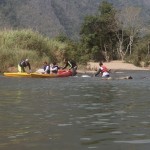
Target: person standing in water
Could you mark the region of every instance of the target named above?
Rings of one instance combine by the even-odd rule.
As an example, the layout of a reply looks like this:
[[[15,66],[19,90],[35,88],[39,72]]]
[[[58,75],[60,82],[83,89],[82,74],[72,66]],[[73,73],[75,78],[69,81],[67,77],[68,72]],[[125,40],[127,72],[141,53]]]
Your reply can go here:
[[[25,69],[28,65],[29,71],[31,74],[31,66],[28,59],[24,59],[26,60],[22,60],[18,65],[18,71],[21,72],[26,72]]]
[[[75,61],[71,60],[65,59],[64,63],[65,61],[65,66],[61,69],[64,69],[68,67],[69,65],[69,70],[72,70],[72,76],[75,76],[77,73],[77,65]]]

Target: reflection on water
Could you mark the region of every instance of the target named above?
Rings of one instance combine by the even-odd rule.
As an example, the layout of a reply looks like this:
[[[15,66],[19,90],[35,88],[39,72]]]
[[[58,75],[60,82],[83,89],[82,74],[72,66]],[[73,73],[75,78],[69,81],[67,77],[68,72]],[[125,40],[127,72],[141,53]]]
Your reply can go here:
[[[85,150],[89,149],[122,150],[134,150],[132,149],[140,150],[142,149],[149,150],[150,142],[150,103],[149,98],[150,84],[150,80],[148,77],[148,72],[130,72],[135,78],[132,80],[102,80],[99,78],[90,77],[92,78],[73,77],[57,79],[39,79],[7,78],[0,75],[0,150],[8,150],[13,149],[18,150],[22,149],[23,150],[42,150],[40,149],[49,150],[49,149],[56,150]],[[119,74],[113,74],[116,76]]]

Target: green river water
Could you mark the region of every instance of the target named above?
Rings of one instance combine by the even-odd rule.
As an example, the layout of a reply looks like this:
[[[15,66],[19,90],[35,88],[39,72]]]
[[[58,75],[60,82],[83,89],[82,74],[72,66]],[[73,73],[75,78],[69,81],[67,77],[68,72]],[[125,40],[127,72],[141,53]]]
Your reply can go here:
[[[129,80],[103,80],[97,77],[87,77],[83,78],[80,74],[76,77],[56,78],[50,79],[22,78],[11,78],[0,75],[0,150],[86,150],[90,149],[99,150],[150,150],[150,71],[129,71],[127,72],[123,72],[113,73],[112,76],[116,77],[130,75],[135,79]]]

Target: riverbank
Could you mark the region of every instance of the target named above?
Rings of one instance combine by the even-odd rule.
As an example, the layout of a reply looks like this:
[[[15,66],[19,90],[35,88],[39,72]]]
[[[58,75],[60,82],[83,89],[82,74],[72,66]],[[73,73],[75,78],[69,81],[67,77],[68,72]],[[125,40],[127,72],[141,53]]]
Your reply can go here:
[[[148,67],[139,67],[132,65],[134,64],[126,63],[122,61],[116,60],[118,61],[104,62],[105,67],[106,65],[108,69],[112,69],[110,70],[114,72],[121,70],[150,70],[150,66]],[[88,62],[86,66],[81,66],[79,65],[78,69],[78,73],[92,73],[96,72],[97,68],[99,67],[99,63],[97,62]],[[11,72],[17,72],[17,67],[11,67],[6,71]],[[32,67],[32,70],[33,72],[39,69],[40,68],[35,69],[37,68]],[[32,66],[32,64],[30,65]]]
[[[110,69],[115,72],[115,71],[122,70],[150,70],[150,66],[148,67],[139,67],[135,66],[132,64],[128,63],[118,60],[117,61],[105,62],[104,63],[105,67],[106,65],[108,69]],[[80,73],[88,73],[92,72],[91,73],[95,72],[98,67],[99,67],[99,63],[97,62],[88,62],[86,67],[84,69],[80,69],[80,67],[78,71]]]

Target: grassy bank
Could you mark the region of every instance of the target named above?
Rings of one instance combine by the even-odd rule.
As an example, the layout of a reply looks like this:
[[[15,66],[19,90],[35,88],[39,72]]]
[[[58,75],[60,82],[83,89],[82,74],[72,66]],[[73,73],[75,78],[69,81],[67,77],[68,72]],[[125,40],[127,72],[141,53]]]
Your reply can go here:
[[[61,60],[62,62],[64,50],[66,46],[64,43],[61,43],[57,41],[43,36],[37,32],[33,32],[32,30],[2,30],[4,31],[0,31],[0,65],[1,63],[0,70],[1,72],[8,71],[8,68],[12,67],[16,67],[18,63],[19,62],[24,59],[27,58],[29,59],[33,67],[33,69],[35,69],[39,67],[43,64],[43,61],[53,62],[54,61],[60,62]]]

